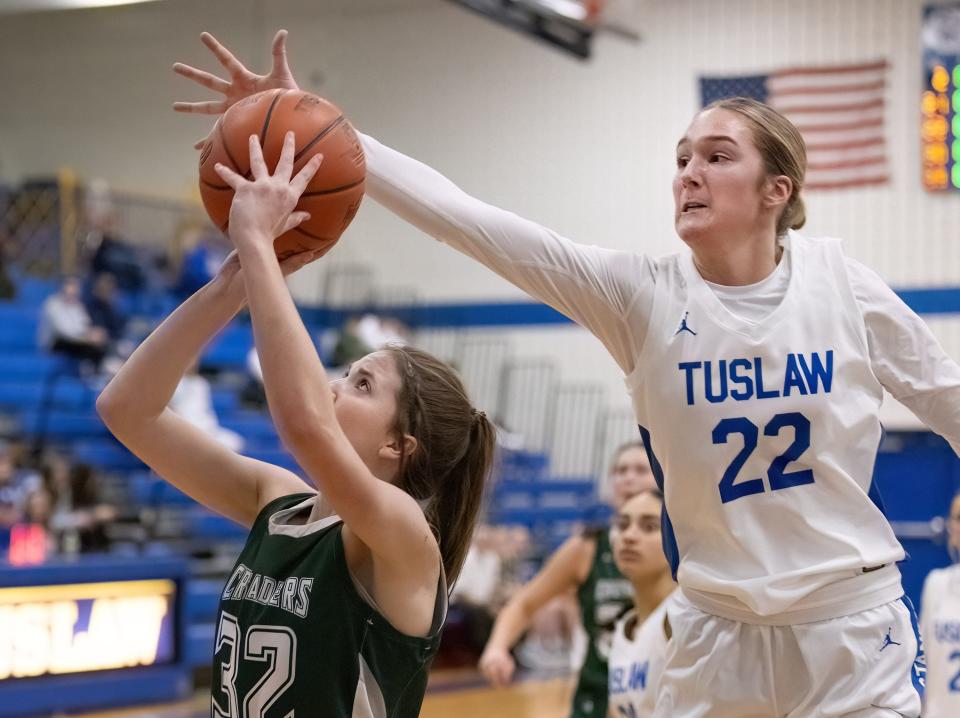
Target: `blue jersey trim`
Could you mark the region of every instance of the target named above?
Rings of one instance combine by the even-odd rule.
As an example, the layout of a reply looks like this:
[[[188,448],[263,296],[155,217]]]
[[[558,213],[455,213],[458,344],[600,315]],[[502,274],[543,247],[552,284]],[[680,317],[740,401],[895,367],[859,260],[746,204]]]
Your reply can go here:
[[[911,671],[912,684],[919,695],[922,703],[924,697],[925,689],[926,665],[922,638],[918,623],[918,619],[912,603],[908,596],[904,595],[900,600],[906,607],[909,613],[911,621],[911,625],[917,642],[917,651]]]
[[[679,553],[674,531],[666,507],[665,499],[662,506],[661,528],[663,548],[665,555],[669,562],[673,578],[676,581],[679,564]],[[655,480],[660,491],[664,494],[664,476],[662,468],[653,450],[650,434],[646,428],[638,424],[641,436]]]

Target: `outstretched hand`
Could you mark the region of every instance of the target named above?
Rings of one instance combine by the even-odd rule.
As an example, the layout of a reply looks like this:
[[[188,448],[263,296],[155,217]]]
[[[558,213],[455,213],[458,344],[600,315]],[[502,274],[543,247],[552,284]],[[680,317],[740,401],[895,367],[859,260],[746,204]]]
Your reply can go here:
[[[272,47],[273,65],[270,74],[258,75],[249,70],[225,47],[212,35],[205,32],[201,34],[201,40],[213,53],[229,74],[229,81],[202,70],[179,62],[172,65],[175,72],[207,88],[224,95],[224,99],[200,102],[174,102],[174,111],[205,114],[221,114],[238,101],[257,93],[271,89],[299,89],[288,64],[285,43],[288,31],[279,29],[274,38]],[[199,150],[203,145],[206,138],[193,145]]]
[[[220,286],[229,290],[235,288],[242,292],[244,287],[243,279],[241,274],[242,268],[237,250],[232,250],[221,265],[213,281]],[[322,256],[326,250],[322,249],[306,250],[288,256],[280,261],[280,268],[284,276],[292,274]]]
[[[219,163],[215,164],[215,171],[235,192],[230,209],[228,234],[238,250],[250,245],[271,244],[278,237],[310,218],[309,213],[295,210],[298,201],[322,162],[322,155],[314,155],[294,177],[293,172],[295,149],[295,137],[293,132],[287,132],[277,165],[272,176],[266,165],[258,137],[252,134],[249,140],[251,181],[246,179],[231,169]]]

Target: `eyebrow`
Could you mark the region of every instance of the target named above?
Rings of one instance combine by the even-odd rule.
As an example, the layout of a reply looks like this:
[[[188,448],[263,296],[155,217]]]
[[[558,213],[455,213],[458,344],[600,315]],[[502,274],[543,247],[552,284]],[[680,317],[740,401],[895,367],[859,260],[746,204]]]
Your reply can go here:
[[[725,141],[737,145],[737,143],[735,139],[729,136],[723,135],[712,135],[701,138],[701,142],[718,142]],[[683,143],[690,143],[690,139],[685,136],[677,144],[678,149]]]

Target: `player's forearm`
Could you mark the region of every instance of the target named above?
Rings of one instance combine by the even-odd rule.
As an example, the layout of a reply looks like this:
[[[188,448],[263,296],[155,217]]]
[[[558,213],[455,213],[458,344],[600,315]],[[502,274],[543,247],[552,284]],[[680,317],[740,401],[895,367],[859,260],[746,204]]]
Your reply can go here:
[[[531,613],[519,595],[512,600],[499,612],[486,647],[508,651],[513,647],[528,628],[532,619]]]
[[[222,286],[215,280],[201,289],[188,299],[153,331],[131,356],[103,391],[97,401],[97,409],[114,434],[129,422],[155,419],[167,406],[181,378],[211,338],[228,324],[242,307],[244,302],[241,284]]]
[[[337,423],[327,375],[285,283],[271,245],[250,245],[240,248],[240,256],[244,269],[244,280],[263,377],[264,385],[272,417],[282,440],[296,454],[301,443],[316,443],[323,435],[323,428],[331,428]]]

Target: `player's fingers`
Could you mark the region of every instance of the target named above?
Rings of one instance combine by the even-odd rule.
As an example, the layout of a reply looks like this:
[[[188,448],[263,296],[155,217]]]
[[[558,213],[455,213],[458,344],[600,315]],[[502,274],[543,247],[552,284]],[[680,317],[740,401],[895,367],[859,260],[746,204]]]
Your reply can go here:
[[[179,62],[173,65],[174,72],[203,86],[220,93],[226,94],[230,87],[230,83],[210,73]]]
[[[273,65],[272,72],[273,75],[291,74],[289,68],[287,57],[285,44],[288,32],[284,29],[280,29],[275,35],[272,46]]]
[[[281,178],[290,183],[293,166],[295,153],[295,132],[289,131],[285,134],[281,153],[274,172],[274,176]]]
[[[215,163],[214,169],[224,182],[236,191],[245,182],[244,178],[235,172],[230,168],[220,163]]]
[[[210,33],[204,32],[201,35],[201,40],[213,53],[221,64],[229,71],[232,76],[236,76],[247,73],[247,69],[239,60]]]
[[[204,114],[221,114],[225,112],[227,108],[226,101],[208,101],[204,102],[173,102],[173,108],[175,111],[182,112]]]
[[[323,160],[323,155],[317,154],[311,158],[290,182],[291,189],[296,192],[298,197],[302,195],[320,167]]]
[[[266,166],[263,155],[258,136],[252,133],[249,138],[249,143],[250,171],[254,179],[260,179],[269,176],[269,172]]]

